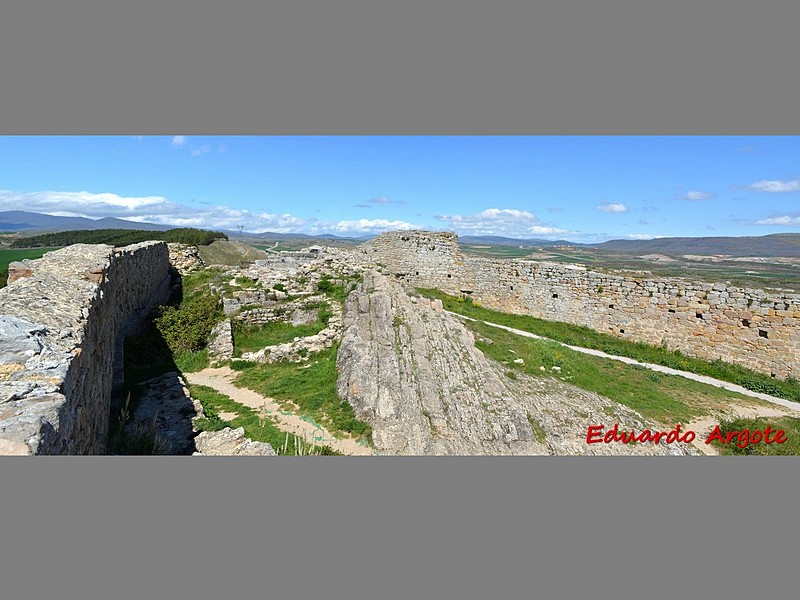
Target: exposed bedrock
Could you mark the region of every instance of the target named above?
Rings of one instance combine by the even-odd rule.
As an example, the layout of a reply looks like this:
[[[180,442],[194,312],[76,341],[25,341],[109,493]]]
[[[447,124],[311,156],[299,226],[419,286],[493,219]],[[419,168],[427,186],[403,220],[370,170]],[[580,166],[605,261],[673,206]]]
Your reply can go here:
[[[442,311],[441,303],[407,294],[401,284],[373,271],[365,273],[364,282],[347,298],[343,323],[344,333],[337,360],[339,370],[338,393],[352,404],[358,417],[372,424],[374,445],[380,454],[418,455],[583,454],[683,454],[688,452],[683,445],[655,445],[585,444],[587,425],[608,422],[607,408],[612,404],[619,425],[640,430],[652,425],[636,413],[609,400],[557,381],[520,376],[516,382],[506,377],[500,367],[486,358],[475,346],[473,334],[458,320]]]

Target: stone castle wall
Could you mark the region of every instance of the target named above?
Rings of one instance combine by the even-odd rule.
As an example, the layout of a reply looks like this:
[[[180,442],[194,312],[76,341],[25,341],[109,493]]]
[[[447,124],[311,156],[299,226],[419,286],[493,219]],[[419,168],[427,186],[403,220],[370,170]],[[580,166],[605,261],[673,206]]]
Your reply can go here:
[[[502,260],[466,257],[460,251],[453,233],[402,231],[386,233],[360,246],[356,255],[364,262],[382,263],[385,271],[417,287],[432,287],[456,295],[466,293],[486,307],[558,321],[582,325],[616,336],[679,350],[688,355],[710,360],[720,359],[779,377],[800,377],[800,295],[734,287],[722,283],[712,284],[692,282],[676,278],[638,278],[600,273],[577,266],[526,260]]]
[[[111,390],[116,378],[119,383],[123,336],[157,304],[166,302],[170,294],[171,270],[167,245],[162,242],[146,242],[116,249],[110,246],[78,244],[45,254],[41,259],[12,264],[9,269],[9,286],[0,290],[0,454],[99,454],[104,452],[109,421]]]

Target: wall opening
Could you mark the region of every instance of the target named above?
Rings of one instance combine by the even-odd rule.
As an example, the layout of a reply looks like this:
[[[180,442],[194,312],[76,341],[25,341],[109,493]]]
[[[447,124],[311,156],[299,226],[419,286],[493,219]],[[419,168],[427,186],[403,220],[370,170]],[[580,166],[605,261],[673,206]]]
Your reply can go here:
[[[750,327],[751,322],[747,319],[742,319],[741,322],[742,326],[746,327]]]
[[[552,298],[556,298],[557,299],[559,297],[557,293],[553,293],[555,294],[552,294]]]
[[[697,319],[701,319],[703,318],[703,314],[700,312],[696,312],[696,315],[695,315]]]
[[[673,314],[676,312],[675,309],[668,309],[669,314],[670,313],[674,313]]]
[[[763,338],[768,338],[768,333],[766,330],[760,329],[759,330],[759,336]]]

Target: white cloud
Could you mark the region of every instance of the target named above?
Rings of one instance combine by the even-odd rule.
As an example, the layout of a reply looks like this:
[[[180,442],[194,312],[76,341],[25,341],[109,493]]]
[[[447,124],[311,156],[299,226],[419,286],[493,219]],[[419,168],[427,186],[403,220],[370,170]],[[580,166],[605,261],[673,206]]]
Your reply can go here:
[[[328,222],[323,222],[311,228],[311,232],[317,232],[330,231],[334,233],[351,234],[365,234],[378,233],[384,231],[419,229],[425,229],[425,227],[400,220],[396,220],[392,221],[383,219],[359,219],[357,220],[345,220],[334,223]]]
[[[367,219],[332,221],[321,221],[313,217],[299,217],[288,213],[276,214],[266,212],[254,213],[245,209],[238,209],[223,205],[189,206],[169,201],[160,196],[126,197],[111,193],[71,192],[48,191],[28,193],[17,193],[0,190],[0,211],[11,210],[22,210],[58,216],[72,216],[92,218],[115,217],[135,222],[143,222],[184,227],[195,227],[216,230],[224,229],[235,231],[241,225],[246,232],[258,233],[268,231],[280,233],[333,233],[341,235],[360,235],[400,229],[424,229],[427,227],[399,220]]]
[[[660,235],[644,234],[638,233],[636,234],[627,234],[625,239],[638,240],[646,240],[663,238],[667,236]]]
[[[83,216],[91,218],[109,217],[107,216],[126,218],[140,214],[144,210],[158,214],[165,214],[177,209],[180,205],[168,202],[165,198],[160,196],[126,197],[111,193],[93,193],[85,191],[76,192],[47,191],[28,193],[16,193],[0,189],[0,210],[23,210],[48,214],[59,214],[63,216]]]
[[[605,204],[596,206],[596,210],[604,212],[615,213],[623,213],[628,211],[628,208],[624,204],[620,203],[609,203]]]
[[[448,228],[462,234],[477,235],[494,235],[512,237],[527,237],[531,235],[554,235],[572,233],[567,230],[545,225],[529,211],[514,209],[506,209],[490,208],[472,215],[439,215],[435,217],[438,221],[446,223]]]
[[[195,147],[190,151],[193,156],[200,156],[208,153],[212,150],[212,146],[208,145],[202,145],[204,146]]]
[[[373,198],[368,201],[368,202],[378,204],[390,204],[391,202],[390,198],[384,197],[376,197],[378,198]]]
[[[755,221],[754,224],[759,225],[779,225],[800,226],[800,215],[796,215],[792,216],[788,215],[782,216],[769,218]]]
[[[187,136],[178,135],[177,136],[173,136],[172,141],[172,145],[176,147],[180,147],[185,145],[187,142]]]
[[[700,201],[712,199],[715,195],[713,194],[700,191],[688,191],[687,193],[681,196],[682,199],[694,201]]]
[[[760,180],[746,187],[753,190],[775,193],[791,192],[800,191],[800,180],[785,181],[779,180]]]

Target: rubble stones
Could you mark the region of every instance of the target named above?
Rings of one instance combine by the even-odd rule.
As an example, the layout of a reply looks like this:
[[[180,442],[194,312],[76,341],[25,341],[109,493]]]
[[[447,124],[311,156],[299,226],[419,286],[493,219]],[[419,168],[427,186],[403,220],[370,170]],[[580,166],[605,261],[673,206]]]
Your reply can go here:
[[[269,443],[255,441],[245,437],[242,427],[236,429],[226,428],[216,432],[202,432],[194,439],[197,450],[194,455],[254,456],[276,456],[275,451]]]

